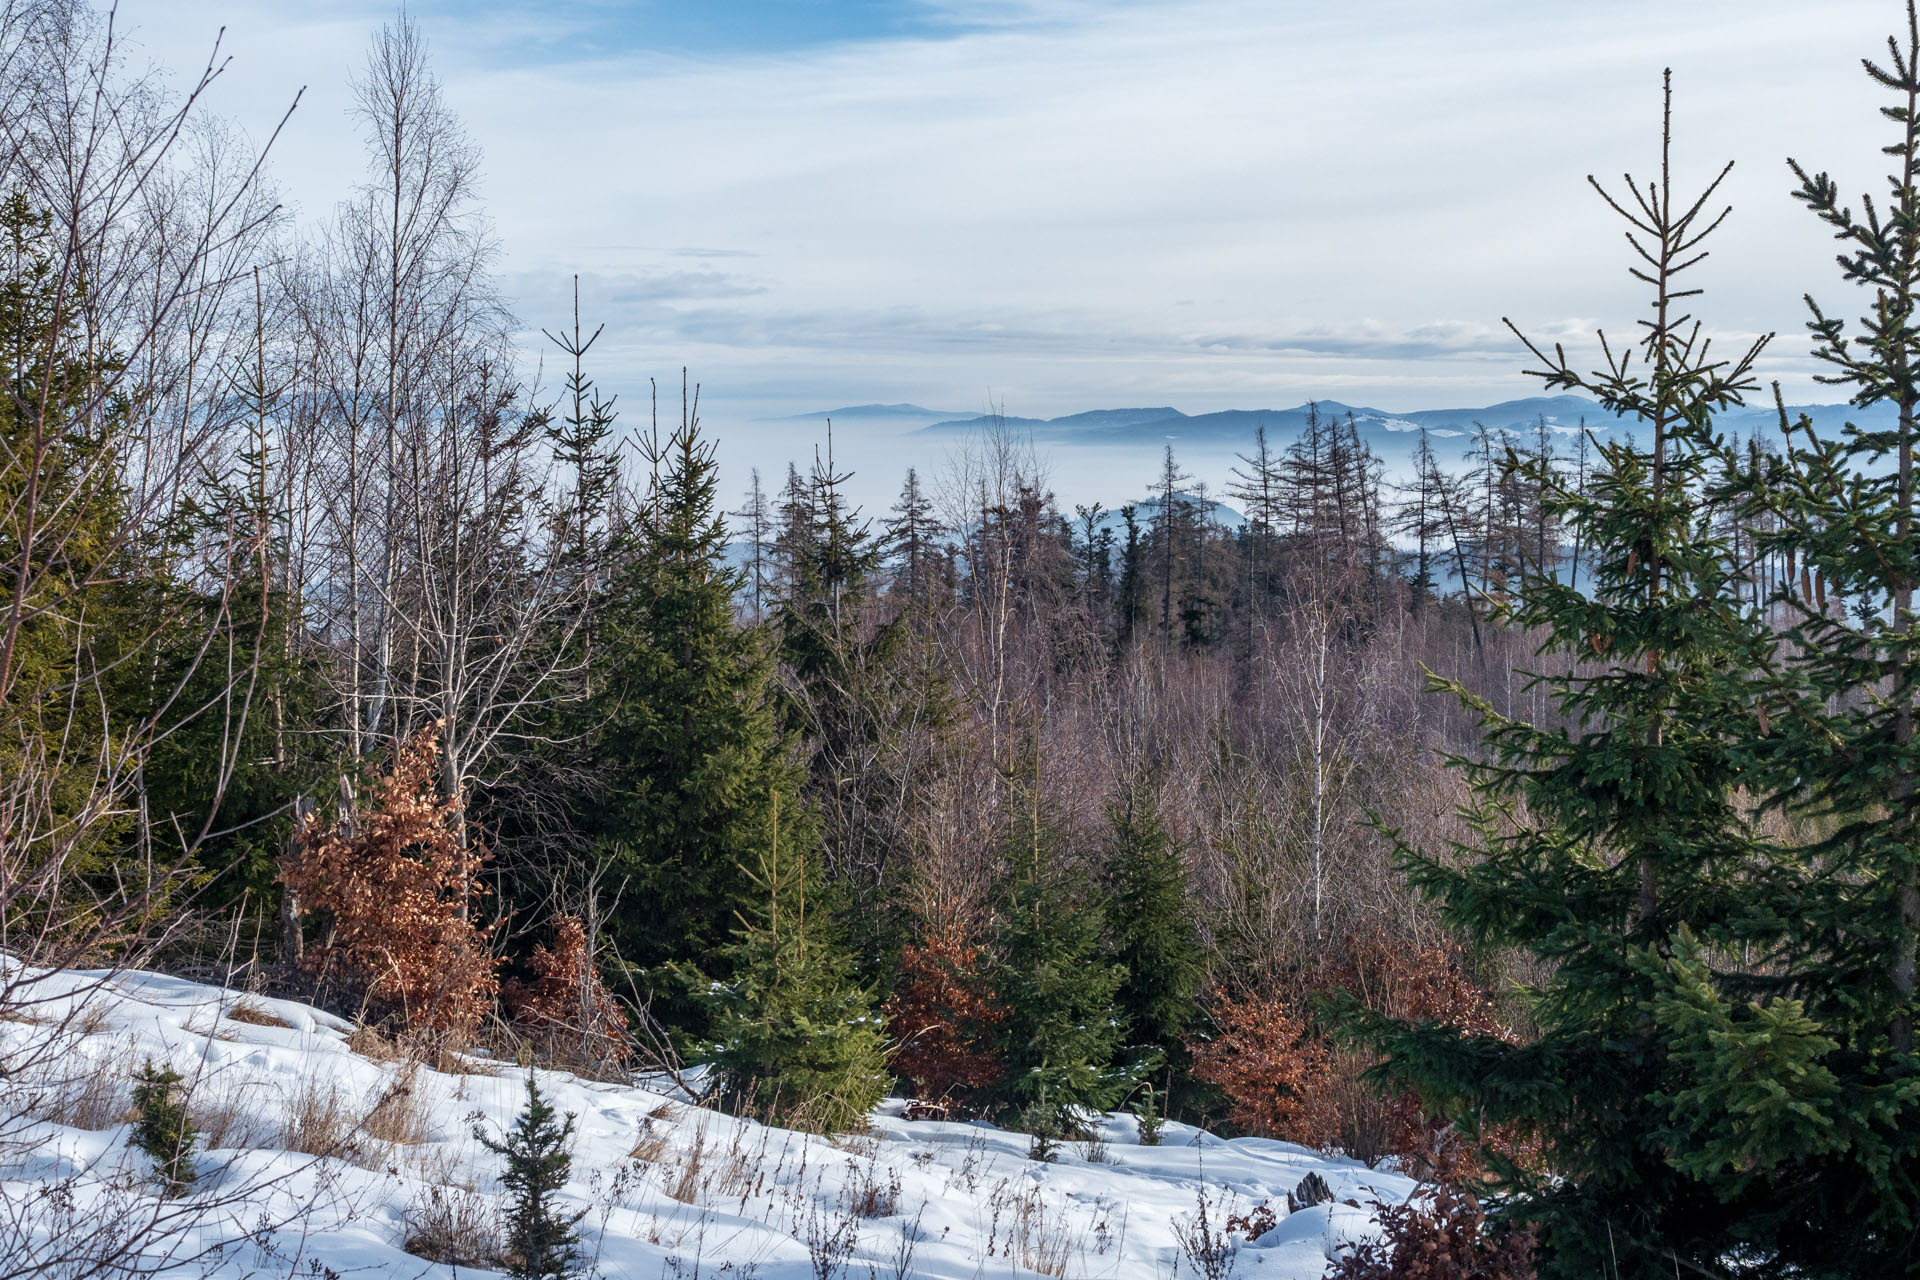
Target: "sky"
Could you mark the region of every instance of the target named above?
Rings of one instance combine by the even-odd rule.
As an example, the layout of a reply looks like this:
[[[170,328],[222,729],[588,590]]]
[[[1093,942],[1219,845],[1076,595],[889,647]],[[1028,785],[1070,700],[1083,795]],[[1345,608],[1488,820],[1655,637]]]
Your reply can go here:
[[[502,247],[501,277],[531,340],[567,316],[576,272],[589,323],[606,322],[597,373],[634,403],[650,375],[669,383],[688,367],[711,414],[745,423],[854,403],[910,401],[936,409],[1046,416],[1120,405],[1171,405],[1187,411],[1291,406],[1313,396],[1396,411],[1484,404],[1532,393],[1523,351],[1501,321],[1582,350],[1596,326],[1625,333],[1645,305],[1616,222],[1585,183],[1656,172],[1662,68],[1674,69],[1677,177],[1689,189],[1736,161],[1722,192],[1735,210],[1699,273],[1698,315],[1724,342],[1779,331],[1763,371],[1796,400],[1841,398],[1815,386],[1802,332],[1805,292],[1851,314],[1858,302],[1836,276],[1828,234],[1789,197],[1788,155],[1833,172],[1847,192],[1881,189],[1879,97],[1859,67],[1905,15],[1892,0],[1618,0],[1602,5],[1509,0],[637,0],[428,0],[413,5],[447,95],[485,154],[485,199]],[[347,81],[392,5],[358,0],[121,0],[121,19],[160,63],[197,66],[220,27],[231,62],[214,104],[262,136],[299,86],[307,92],[274,153],[274,175],[302,218],[319,220],[362,176]]]

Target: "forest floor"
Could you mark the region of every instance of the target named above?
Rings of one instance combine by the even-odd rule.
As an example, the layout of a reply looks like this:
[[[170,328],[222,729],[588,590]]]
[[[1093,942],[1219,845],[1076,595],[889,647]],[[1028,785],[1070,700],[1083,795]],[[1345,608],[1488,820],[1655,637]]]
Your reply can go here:
[[[115,1247],[144,1255],[143,1272],[185,1277],[447,1277],[488,1273],[471,1262],[498,1244],[501,1160],[474,1137],[477,1124],[496,1139],[526,1103],[526,1070],[477,1056],[426,1063],[391,1057],[380,1038],[310,1007],[147,973],[58,974],[36,985],[36,1005],[0,1023],[0,1060],[24,1064],[0,1077],[0,1116],[15,1117],[0,1149],[0,1255],[45,1258],[44,1274],[84,1275],[84,1253]],[[1106,1116],[1094,1142],[1065,1142],[1051,1163],[1029,1159],[1029,1138],[981,1123],[906,1121],[898,1099],[880,1106],[866,1135],[823,1138],[765,1126],[688,1104],[673,1091],[601,1082],[541,1069],[536,1079],[552,1104],[577,1118],[565,1207],[579,1213],[585,1275],[642,1279],[837,1280],[892,1278],[1257,1276],[1280,1280],[1319,1278],[1338,1248],[1374,1230],[1373,1203],[1404,1201],[1415,1185],[1406,1176],[1277,1141],[1219,1137],[1169,1122],[1158,1146],[1141,1146],[1132,1116]],[[129,1144],[132,1076],[148,1060],[180,1072],[203,1137],[192,1188],[176,1200],[159,1196],[148,1158]],[[1334,1201],[1289,1214],[1286,1196],[1311,1172],[1325,1179]],[[1252,1241],[1225,1221],[1263,1204],[1278,1221]],[[437,1251],[468,1266],[417,1257]]]

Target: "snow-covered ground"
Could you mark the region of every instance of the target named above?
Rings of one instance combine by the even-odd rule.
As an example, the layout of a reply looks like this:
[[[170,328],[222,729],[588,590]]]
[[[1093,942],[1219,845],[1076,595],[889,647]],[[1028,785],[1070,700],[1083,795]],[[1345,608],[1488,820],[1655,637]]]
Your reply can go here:
[[[482,1270],[427,1262],[403,1250],[408,1237],[450,1219],[483,1229],[498,1216],[500,1161],[472,1136],[476,1122],[498,1133],[525,1104],[525,1070],[482,1061],[450,1074],[373,1057],[349,1024],[299,1003],[268,1000],[149,973],[54,976],[59,991],[89,991],[85,1015],[68,1021],[57,1055],[27,1053],[61,1026],[62,999],[36,1005],[26,1020],[0,1020],[0,1116],[26,1116],[0,1146],[0,1274],[62,1274],[53,1256],[132,1237],[184,1277],[453,1276]],[[905,1121],[897,1101],[882,1105],[867,1135],[819,1138],[729,1118],[660,1092],[539,1071],[541,1090],[577,1121],[570,1200],[595,1274],[610,1277],[816,1278],[1057,1276],[1142,1278],[1197,1274],[1179,1242],[1205,1200],[1211,1228],[1265,1203],[1280,1221],[1254,1242],[1238,1241],[1231,1274],[1285,1280],[1322,1276],[1337,1248],[1373,1227],[1367,1204],[1405,1199],[1414,1186],[1407,1178],[1281,1142],[1219,1137],[1168,1123],[1160,1146],[1141,1146],[1131,1116],[1108,1117],[1098,1144],[1066,1143],[1053,1163],[1030,1161],[1028,1138],[982,1124]],[[129,1074],[149,1058],[187,1075],[207,1142],[190,1195],[163,1201],[147,1180],[147,1159],[128,1145]],[[1286,1197],[1310,1171],[1326,1180],[1336,1200],[1289,1215]]]

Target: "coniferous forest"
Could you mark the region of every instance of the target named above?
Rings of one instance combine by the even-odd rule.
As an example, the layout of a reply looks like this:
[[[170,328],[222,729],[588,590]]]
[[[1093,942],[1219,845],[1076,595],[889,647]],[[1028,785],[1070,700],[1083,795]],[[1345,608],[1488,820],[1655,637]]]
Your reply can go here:
[[[1418,439],[1412,468],[1389,467],[1347,415],[1314,411],[1300,433],[1251,432],[1224,492],[1193,483],[1171,443],[1129,496],[1063,511],[1040,450],[1003,422],[905,475],[886,509],[854,502],[857,445],[751,475],[722,474],[693,368],[614,386],[592,314],[513,315],[478,186],[481,154],[437,82],[426,29],[403,13],[373,35],[352,85],[365,178],[316,223],[295,223],[273,187],[275,144],[228,127],[205,101],[220,69],[165,78],[125,52],[109,14],[73,0],[8,0],[0,32],[0,952],[0,1254],[0,1276],[214,1274],[224,1262],[162,1249],[226,1184],[192,1172],[215,1142],[183,1058],[126,1065],[138,1147],[161,1173],[126,1228],[77,1232],[31,1170],[98,1073],[82,993],[146,973],[314,1007],[413,1072],[483,1059],[527,1069],[529,1109],[500,1144],[516,1206],[493,1255],[409,1236],[417,1260],[582,1275],[597,1217],[560,1210],[571,1130],[531,1080],[645,1081],[696,1110],[817,1135],[856,1134],[901,1099],[915,1124],[987,1122],[1043,1164],[1120,1115],[1145,1146],[1170,1133],[1277,1139],[1409,1176],[1419,1188],[1327,1273],[1353,1278],[1920,1275],[1920,875],[1916,479],[1920,392],[1920,29],[1910,2],[1866,65],[1884,108],[1780,182],[1839,258],[1829,277],[1792,282],[1832,394],[1883,425],[1826,431],[1780,407],[1767,432],[1729,432],[1729,408],[1785,404],[1760,372],[1769,344],[1713,342],[1715,298],[1692,275],[1726,216],[1719,178],[1671,162],[1687,81],[1649,86],[1644,168],[1599,184],[1642,306],[1610,319],[1592,360],[1514,327],[1515,357],[1544,390],[1585,396],[1625,429]],[[1183,1228],[1176,1263],[1218,1280],[1300,1198]],[[824,1234],[807,1247],[819,1280],[855,1265]],[[1887,178],[1863,197],[1826,174],[1872,161]]]

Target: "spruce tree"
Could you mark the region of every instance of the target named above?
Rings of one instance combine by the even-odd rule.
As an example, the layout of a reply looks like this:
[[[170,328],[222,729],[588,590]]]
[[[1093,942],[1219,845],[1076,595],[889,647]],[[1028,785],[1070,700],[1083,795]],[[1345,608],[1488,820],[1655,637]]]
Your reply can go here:
[[[0,352],[5,361],[0,401],[0,591],[7,603],[0,642],[0,779],[45,778],[46,814],[33,816],[15,836],[39,845],[25,871],[57,856],[86,875],[104,870],[127,823],[81,818],[100,799],[96,781],[134,677],[125,673],[127,651],[138,646],[146,620],[134,612],[138,602],[122,584],[140,578],[140,548],[129,545],[124,463],[106,444],[120,434],[130,405],[111,398],[93,418],[84,412],[100,381],[122,368],[118,358],[92,348],[70,295],[75,286],[60,277],[52,220],[17,189],[0,200]],[[55,905],[32,893],[9,896],[8,911]],[[41,823],[46,831],[84,830],[81,846],[66,851],[67,834],[33,837]]]
[[[1126,1055],[1142,1074],[1166,1073],[1161,1096],[1169,1094],[1172,1076],[1185,1073],[1189,1060],[1185,1045],[1192,1029],[1204,970],[1204,952],[1195,924],[1184,856],[1165,831],[1147,786],[1136,782],[1108,814],[1113,897],[1108,913],[1113,962],[1125,973],[1115,995],[1115,1004],[1127,1027]]]
[[[797,798],[801,776],[778,737],[772,707],[773,651],[765,632],[736,624],[740,576],[725,560],[726,530],[716,507],[713,451],[689,413],[660,452],[658,483],[633,516],[634,529],[614,552],[616,567],[603,594],[591,705],[592,824],[607,850],[609,866],[601,882],[625,889],[606,926],[616,951],[660,997],[654,1013],[697,1033],[701,1006],[667,978],[675,961],[706,967],[708,977],[725,978],[726,948],[738,914],[753,909],[757,891],[744,868],[759,865],[778,809],[783,843],[795,850],[817,840],[817,827]]]
[[[1006,1017],[994,1028],[1006,1072],[996,1097],[1005,1112],[1021,1116],[1025,1124],[1054,1134],[1072,1130],[1079,1109],[1105,1110],[1116,1104],[1130,1081],[1116,1061],[1126,1030],[1115,1000],[1126,971],[1104,958],[1105,904],[1060,856],[1053,831],[1042,821],[1036,800],[1028,823],[1008,855],[1009,874],[998,931],[994,987]]]
[[[751,911],[741,914],[737,935],[727,952],[732,979],[714,990],[714,1043],[707,1057],[720,1073],[731,1107],[773,1122],[824,1133],[859,1131],[887,1085],[886,1039],[870,993],[854,979],[852,957],[833,939],[824,916],[809,905],[811,871],[797,851],[783,851],[775,833],[752,878],[759,895]]]
[[[488,1150],[505,1158],[506,1168],[499,1181],[512,1197],[507,1216],[506,1258],[508,1274],[523,1280],[561,1280],[577,1271],[581,1259],[577,1226],[587,1211],[564,1212],[556,1207],[555,1198],[566,1186],[571,1172],[570,1144],[576,1118],[570,1113],[562,1120],[540,1092],[531,1071],[527,1078],[527,1104],[501,1142],[491,1138],[483,1126],[474,1125],[474,1137]]]
[[[881,880],[896,849],[885,815],[895,810],[909,779],[897,753],[905,722],[919,710],[908,649],[909,619],[903,611],[885,616],[875,595],[884,549],[843,493],[850,474],[835,471],[831,453],[811,470],[805,520],[790,533],[786,581],[776,615],[788,722],[813,753],[808,797],[822,814],[825,867],[833,879],[868,887]]]
[[[189,1117],[185,1100],[177,1092],[184,1078],[169,1066],[157,1067],[149,1060],[136,1075],[132,1096],[136,1122],[129,1140],[152,1160],[153,1178],[167,1197],[177,1197],[186,1193],[198,1179],[192,1156],[201,1136]]]
[[[1707,1155],[1724,1178],[1750,1179],[1783,1159],[1804,1172],[1796,1201],[1781,1210],[1778,1250],[1784,1263],[1806,1274],[1920,1274],[1920,1054],[1915,1053],[1916,949],[1920,947],[1920,823],[1915,813],[1920,754],[1914,723],[1920,676],[1920,625],[1916,625],[1915,450],[1920,441],[1920,18],[1909,0],[1905,32],[1888,41],[1888,59],[1864,64],[1871,79],[1894,99],[1881,112],[1895,127],[1884,205],[1866,196],[1859,216],[1841,204],[1835,181],[1790,160],[1799,199],[1841,240],[1841,279],[1870,291],[1867,313],[1853,329],[1808,298],[1814,354],[1832,370],[1820,380],[1846,389],[1854,407],[1883,414],[1882,425],[1849,426],[1835,439],[1823,439],[1809,420],[1781,421],[1784,439],[1777,454],[1721,441],[1723,467],[1757,558],[1792,565],[1770,600],[1786,631],[1761,672],[1745,743],[1760,763],[1754,794],[1783,816],[1802,875],[1779,905],[1796,926],[1773,958],[1773,982],[1797,1016],[1760,1018],[1727,998],[1711,957],[1692,964],[1674,1012],[1694,1024],[1693,1081],[1675,1101],[1713,1140]],[[1800,1106],[1784,1118],[1756,1086],[1785,1089]]]
[[[1440,855],[1400,849],[1414,882],[1478,945],[1527,952],[1548,976],[1526,999],[1539,1037],[1526,1045],[1346,1010],[1346,1018],[1388,1057],[1383,1070],[1484,1138],[1502,1127],[1537,1145],[1537,1162],[1521,1163],[1487,1147],[1510,1216],[1539,1226],[1543,1276],[1841,1274],[1800,1247],[1827,1174],[1867,1129],[1832,1109],[1832,1045],[1809,1019],[1795,970],[1799,908],[1811,878],[1807,866],[1765,839],[1749,795],[1757,780],[1750,727],[1764,718],[1750,674],[1768,663],[1774,640],[1745,602],[1709,483],[1717,467],[1711,415],[1740,402],[1765,339],[1727,360],[1710,351],[1678,282],[1719,220],[1707,206],[1719,179],[1691,203],[1673,194],[1664,132],[1660,179],[1608,203],[1630,223],[1635,277],[1652,287],[1651,312],[1633,349],[1606,346],[1598,372],[1578,373],[1560,350],[1533,350],[1549,388],[1584,391],[1647,429],[1651,444],[1604,440],[1585,491],[1576,491],[1542,459],[1531,464],[1551,518],[1568,520],[1592,549],[1593,576],[1583,589],[1531,574],[1501,612],[1540,637],[1562,672],[1539,677],[1565,723],[1546,727],[1509,719],[1452,685],[1484,726],[1484,758],[1454,761],[1472,780],[1474,844]]]

